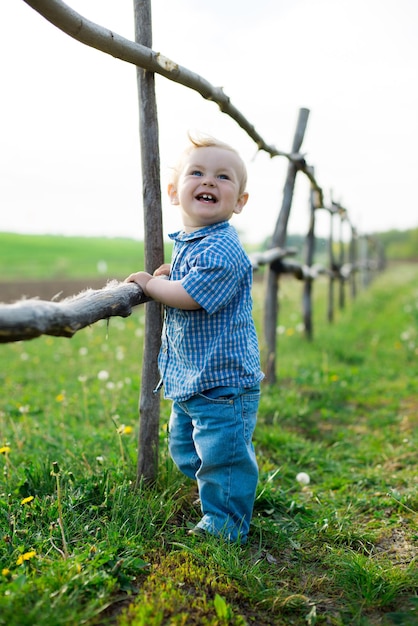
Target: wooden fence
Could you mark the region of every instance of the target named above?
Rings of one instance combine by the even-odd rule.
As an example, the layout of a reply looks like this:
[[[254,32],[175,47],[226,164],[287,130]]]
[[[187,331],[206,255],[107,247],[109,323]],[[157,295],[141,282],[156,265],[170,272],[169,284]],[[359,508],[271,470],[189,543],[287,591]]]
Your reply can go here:
[[[12,304],[0,304],[0,343],[5,343],[33,339],[43,335],[66,337],[71,337],[78,331],[102,319],[108,319],[113,316],[128,317],[132,312],[133,307],[148,301],[139,286],[133,283],[120,283],[116,281],[111,281],[102,289],[96,290],[88,289],[73,297],[67,298],[60,302],[31,299],[23,299]]]
[[[372,238],[359,236],[349,219],[347,210],[334,202],[325,203],[322,189],[316,180],[313,167],[307,164],[301,149],[309,115],[308,109],[300,109],[291,151],[284,151],[268,144],[235,106],[221,88],[216,88],[203,78],[152,50],[151,0],[134,0],[135,43],[86,19],[59,0],[23,0],[59,29],[81,42],[136,66],[139,100],[140,133],[143,193],[145,255],[145,270],[151,273],[164,261],[158,142],[158,124],[154,81],[156,73],[198,92],[205,98],[214,102],[245,131],[258,147],[272,156],[287,158],[288,166],[281,207],[268,250],[252,256],[254,268],[265,265],[267,273],[264,328],[268,356],[265,364],[266,380],[271,383],[275,381],[276,352],[277,340],[276,331],[279,312],[279,281],[281,274],[289,273],[304,281],[303,316],[307,338],[312,338],[312,288],[315,278],[321,274],[329,277],[328,319],[332,322],[334,315],[334,286],[338,280],[340,306],[344,306],[346,283],[350,281],[352,297],[356,294],[359,274],[365,287],[368,283],[372,272],[382,267],[381,257],[369,257],[370,249],[376,255],[380,251]],[[69,337],[89,323],[115,315],[128,316],[132,307],[146,301],[138,286],[114,283],[100,291],[88,291],[57,304],[33,300],[0,306],[0,342],[34,338],[43,334]],[[161,306],[151,301],[146,304],[146,321],[139,407],[140,423],[137,476],[152,481],[156,478],[158,461],[159,399],[152,391],[158,376],[157,363],[162,323]],[[299,172],[309,179],[310,185],[310,222],[307,230],[304,263],[290,260],[296,251],[286,247],[287,228],[297,176]],[[315,215],[318,210],[327,210],[330,216],[329,259],[326,267],[315,265]],[[352,229],[348,258],[341,234],[344,223]],[[335,255],[334,222],[336,218],[340,220],[339,256]]]

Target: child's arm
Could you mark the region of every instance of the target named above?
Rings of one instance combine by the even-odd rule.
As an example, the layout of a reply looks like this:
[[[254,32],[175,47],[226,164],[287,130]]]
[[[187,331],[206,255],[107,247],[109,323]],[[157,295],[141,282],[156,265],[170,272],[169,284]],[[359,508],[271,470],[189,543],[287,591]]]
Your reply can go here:
[[[137,272],[127,277],[124,282],[134,282],[139,285],[145,294],[147,296],[154,300],[171,307],[186,310],[196,310],[201,308],[199,304],[189,295],[182,285],[180,281],[174,281],[164,280],[165,274],[161,274],[160,276],[154,277],[146,272]]]

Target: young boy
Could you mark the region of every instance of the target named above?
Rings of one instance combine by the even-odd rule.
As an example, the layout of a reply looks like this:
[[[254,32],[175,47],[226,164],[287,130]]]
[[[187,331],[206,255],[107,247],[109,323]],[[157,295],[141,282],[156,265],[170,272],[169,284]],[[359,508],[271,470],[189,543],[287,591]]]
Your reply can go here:
[[[234,229],[229,223],[230,217],[241,212],[248,199],[246,188],[246,168],[238,153],[228,145],[209,137],[198,139],[189,137],[191,143],[181,156],[168,188],[171,203],[179,207],[184,229],[170,236],[174,241],[172,263],[163,265],[151,275],[145,272],[133,273],[125,280],[139,284],[147,296],[165,305],[166,313],[159,364],[166,397],[173,401],[169,425],[169,449],[175,463],[184,474],[197,481],[203,517],[190,534],[211,534],[243,543],[247,540],[258,477],[258,469],[252,442],[260,395],[260,382],[263,377],[260,367],[258,344],[252,316],[252,267]]]

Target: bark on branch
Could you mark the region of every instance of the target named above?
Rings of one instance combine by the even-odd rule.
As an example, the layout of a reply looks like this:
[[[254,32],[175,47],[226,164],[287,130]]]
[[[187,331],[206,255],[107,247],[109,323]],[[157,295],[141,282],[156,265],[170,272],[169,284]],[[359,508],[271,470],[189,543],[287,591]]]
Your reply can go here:
[[[252,253],[250,256],[250,259],[252,264],[253,270],[258,270],[260,266],[266,265],[270,265],[273,261],[297,254],[297,248],[284,248],[276,247],[264,251]]]
[[[329,270],[321,265],[316,265],[310,266],[296,262],[278,259],[271,263],[271,270],[277,274],[292,274],[296,279],[306,281],[310,280],[311,281],[315,279],[320,275],[329,274]]]
[[[128,317],[132,312],[132,308],[149,300],[144,295],[139,286],[133,283],[120,283],[112,280],[105,288],[98,290],[89,289],[77,295],[58,302],[31,299],[19,301],[13,304],[0,304],[0,343],[6,343],[31,339],[44,335],[64,337],[72,337],[77,331],[90,325],[102,319],[107,319],[113,316]]]

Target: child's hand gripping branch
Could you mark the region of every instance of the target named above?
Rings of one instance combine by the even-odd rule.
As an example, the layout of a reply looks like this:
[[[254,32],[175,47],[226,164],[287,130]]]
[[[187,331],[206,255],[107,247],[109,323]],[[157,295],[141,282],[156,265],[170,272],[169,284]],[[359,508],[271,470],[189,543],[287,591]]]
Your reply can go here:
[[[129,275],[124,282],[134,282],[139,285],[146,296],[167,306],[173,307],[186,310],[193,310],[201,307],[193,298],[192,299],[182,285],[180,281],[161,280],[168,278],[170,265],[165,263],[155,271],[153,275],[142,271]],[[168,267],[168,274],[166,271]]]

